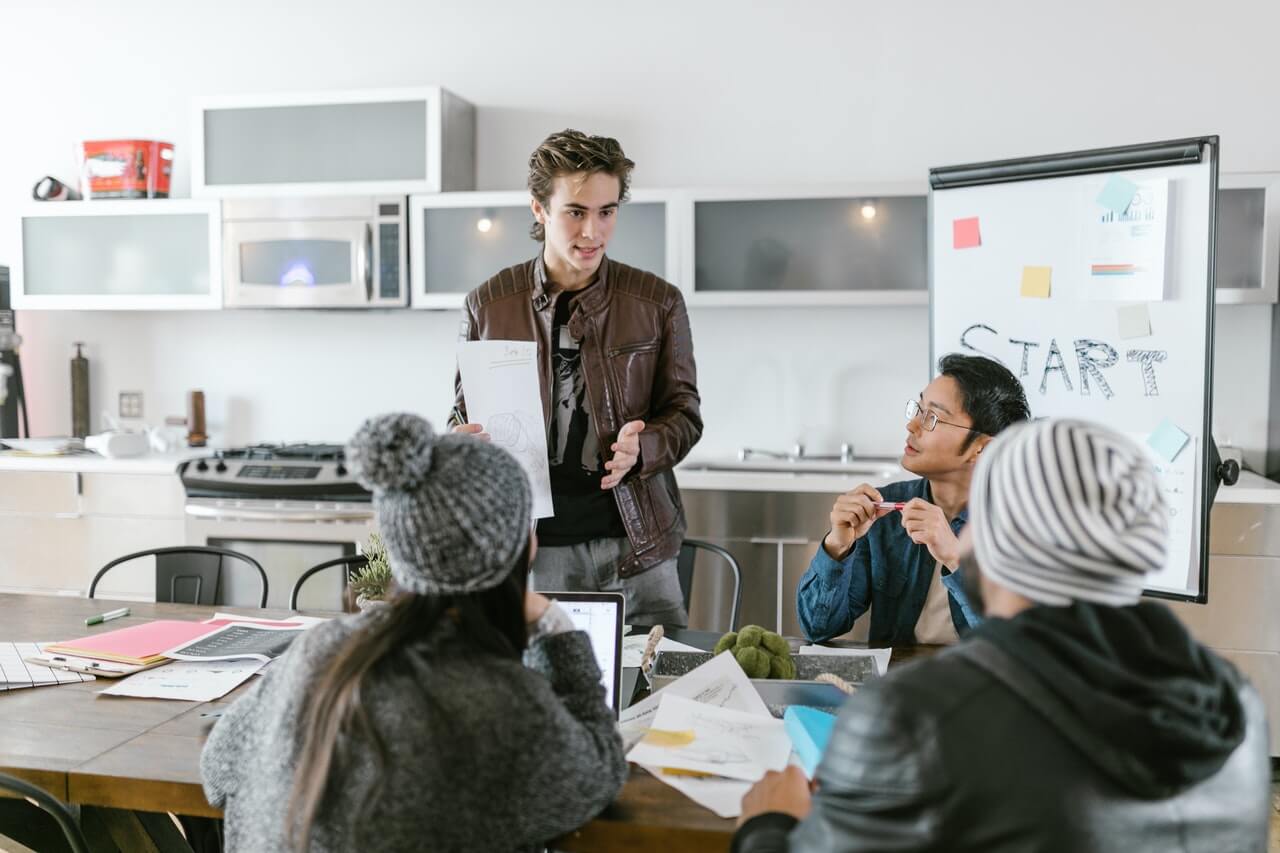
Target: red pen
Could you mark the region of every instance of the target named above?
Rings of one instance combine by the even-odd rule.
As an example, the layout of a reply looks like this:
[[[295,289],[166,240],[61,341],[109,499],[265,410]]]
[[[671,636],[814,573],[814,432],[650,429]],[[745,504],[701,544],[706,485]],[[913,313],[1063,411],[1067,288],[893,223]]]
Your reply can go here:
[[[905,502],[881,501],[876,503],[877,508],[893,511],[900,511],[906,506]]]

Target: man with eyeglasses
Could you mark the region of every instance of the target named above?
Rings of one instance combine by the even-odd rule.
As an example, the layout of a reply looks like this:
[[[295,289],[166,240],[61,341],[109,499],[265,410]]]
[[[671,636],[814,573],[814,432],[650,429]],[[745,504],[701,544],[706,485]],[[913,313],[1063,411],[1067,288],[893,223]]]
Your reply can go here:
[[[802,630],[811,641],[823,641],[848,632],[859,617],[871,608],[868,642],[878,646],[918,643],[949,644],[981,620],[962,589],[958,534],[966,522],[970,479],[977,460],[992,437],[1007,427],[1031,417],[1025,393],[1017,378],[1001,364],[986,357],[949,354],[939,361],[939,375],[906,407],[907,435],[900,465],[918,478],[889,484],[879,489],[865,483],[837,498],[830,514],[831,527],[801,580],[797,592],[797,609]]]

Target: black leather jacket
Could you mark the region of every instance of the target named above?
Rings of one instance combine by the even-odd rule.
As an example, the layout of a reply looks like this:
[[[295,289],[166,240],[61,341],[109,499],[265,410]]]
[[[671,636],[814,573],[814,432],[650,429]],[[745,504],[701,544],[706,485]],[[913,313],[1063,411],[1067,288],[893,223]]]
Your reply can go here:
[[[809,815],[802,823],[782,814],[761,815],[747,822],[736,836],[733,849],[742,853],[773,851],[1036,851],[1144,853],[1265,851],[1271,789],[1265,710],[1257,693],[1233,668],[1187,638],[1186,645],[1225,674],[1220,681],[1244,739],[1214,760],[1207,776],[1162,796],[1155,786],[1161,781],[1125,749],[1115,730],[1100,731],[1100,720],[1110,720],[1107,697],[1082,696],[1080,705],[1070,709],[1045,679],[981,630],[970,640],[862,688],[844,707],[817,774],[818,786]],[[1203,768],[1206,757],[1194,732],[1186,765]],[[1122,699],[1146,713],[1161,701],[1139,694]]]

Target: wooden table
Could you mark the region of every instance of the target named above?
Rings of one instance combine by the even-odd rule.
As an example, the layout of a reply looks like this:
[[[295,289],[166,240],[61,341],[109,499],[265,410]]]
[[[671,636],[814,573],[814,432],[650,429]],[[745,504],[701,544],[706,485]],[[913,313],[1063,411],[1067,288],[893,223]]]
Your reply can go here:
[[[205,739],[216,718],[208,716],[229,704],[249,683],[214,703],[99,696],[105,680],[0,692],[0,770],[37,784],[65,802],[108,809],[218,817],[222,813],[207,803],[200,783],[199,757]],[[640,850],[660,848],[666,852],[728,850],[735,822],[718,817],[636,767],[616,802],[590,824],[555,843],[556,849],[571,851]],[[112,602],[72,598],[0,594],[0,642],[53,642],[160,618],[197,620],[211,616],[215,609],[187,605],[130,603],[131,615],[88,630],[83,620],[112,608]],[[260,617],[286,617],[288,611],[218,608]],[[894,652],[895,661],[911,656],[910,649]]]

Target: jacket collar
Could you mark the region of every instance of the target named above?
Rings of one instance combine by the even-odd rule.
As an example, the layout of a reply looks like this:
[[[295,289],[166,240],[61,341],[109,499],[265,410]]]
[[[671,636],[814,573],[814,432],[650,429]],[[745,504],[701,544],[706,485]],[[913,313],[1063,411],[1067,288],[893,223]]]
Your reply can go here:
[[[577,301],[582,311],[593,312],[603,305],[608,295],[608,284],[609,258],[603,255],[594,281]],[[535,310],[540,311],[544,309],[550,304],[552,296],[549,290],[549,281],[546,270],[542,250],[534,258],[532,301]]]

